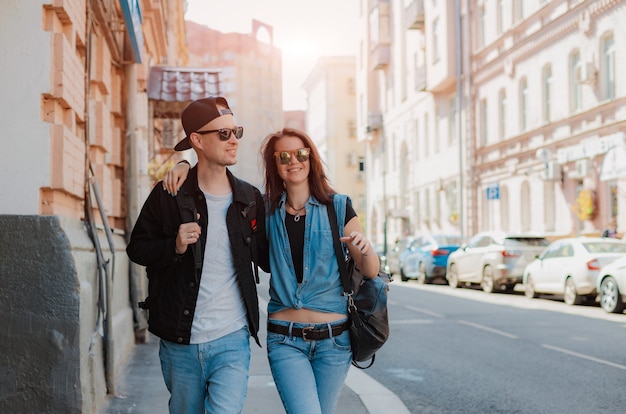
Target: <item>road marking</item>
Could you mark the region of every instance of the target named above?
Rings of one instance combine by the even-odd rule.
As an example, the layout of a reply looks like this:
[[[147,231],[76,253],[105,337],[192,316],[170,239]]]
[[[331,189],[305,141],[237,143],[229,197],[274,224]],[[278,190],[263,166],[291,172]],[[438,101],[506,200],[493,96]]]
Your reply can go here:
[[[389,323],[394,325],[401,324],[428,324],[432,323],[432,320],[426,319],[405,319],[403,320],[390,320]]]
[[[573,356],[595,362],[613,367],[619,369],[626,370],[626,366],[618,364],[590,356],[582,354],[576,352],[542,343],[542,347]]]
[[[427,309],[421,308],[416,307],[408,305],[406,308],[417,312],[426,314],[435,317],[442,318],[446,317],[444,315],[437,313]]]
[[[458,323],[473,327],[479,329],[500,335],[512,339],[516,339],[519,338],[515,335],[496,329],[486,326],[470,322],[461,320],[457,320]]]

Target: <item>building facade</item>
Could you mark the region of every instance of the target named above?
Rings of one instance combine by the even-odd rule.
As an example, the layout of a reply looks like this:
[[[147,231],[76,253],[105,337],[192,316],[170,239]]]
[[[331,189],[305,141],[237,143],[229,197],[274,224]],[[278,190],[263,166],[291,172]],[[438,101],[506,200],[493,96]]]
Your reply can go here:
[[[331,185],[339,192],[351,196],[354,209],[362,220],[366,217],[366,204],[364,162],[364,144],[357,141],[356,120],[356,58],[349,56],[321,57],[303,84],[307,100],[306,123],[306,131],[315,143],[324,161]]]
[[[623,172],[626,84],[625,72],[626,56],[618,46],[626,34],[618,21],[626,12],[626,2],[614,0],[454,1],[444,2],[401,0],[361,0],[361,13],[363,31],[358,65],[357,104],[359,140],[367,142],[368,206],[372,235],[378,242],[390,242],[405,235],[429,232],[457,232],[467,236],[483,230],[499,230],[518,233],[540,233],[558,237],[577,234],[598,234],[611,223],[616,223],[619,232],[626,224]]]
[[[0,326],[1,412],[39,412],[78,413],[97,412],[109,394],[115,393],[116,380],[134,346],[135,336],[145,335],[145,318],[135,304],[146,297],[145,272],[129,263],[125,251],[127,236],[152,183],[147,167],[156,150],[149,100],[146,93],[150,64],[186,65],[184,14],[185,0],[152,1],[146,0],[59,0],[5,1],[0,6],[3,58],[0,63],[2,99],[0,115],[3,127],[0,157],[0,190],[6,195],[0,198]]]
[[[263,186],[263,178],[260,154],[260,146],[267,133],[283,128],[284,118],[282,106],[282,55],[280,50],[273,45],[273,27],[253,19],[251,33],[223,33],[193,22],[187,22],[189,61],[190,66],[206,68],[218,68],[220,72],[220,91],[227,99],[235,115],[236,122],[244,127],[244,137],[239,141],[238,163],[231,168],[234,174],[259,187]]]

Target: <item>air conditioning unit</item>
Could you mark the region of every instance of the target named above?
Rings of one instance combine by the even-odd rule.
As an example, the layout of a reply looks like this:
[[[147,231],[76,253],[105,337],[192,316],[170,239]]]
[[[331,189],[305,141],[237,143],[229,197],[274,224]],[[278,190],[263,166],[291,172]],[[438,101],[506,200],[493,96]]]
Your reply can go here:
[[[589,176],[590,170],[590,159],[580,159],[575,162],[575,166],[574,170],[569,172],[568,177],[578,179],[584,178]]]
[[[596,70],[593,63],[582,63],[577,66],[575,70],[576,81],[579,83],[588,84],[595,82],[596,78]]]
[[[556,161],[550,161],[545,163],[544,179],[547,181],[557,181],[561,180],[561,165]]]
[[[382,113],[377,111],[373,112],[369,112],[367,118],[367,132],[376,131],[376,130],[380,130],[382,126]]]

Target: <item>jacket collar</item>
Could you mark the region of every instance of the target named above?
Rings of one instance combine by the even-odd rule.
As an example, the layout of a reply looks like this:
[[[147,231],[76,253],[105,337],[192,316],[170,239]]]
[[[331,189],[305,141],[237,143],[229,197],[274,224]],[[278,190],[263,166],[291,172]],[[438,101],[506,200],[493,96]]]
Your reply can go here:
[[[190,169],[188,176],[181,188],[182,193],[188,196],[193,196],[197,194],[202,194],[202,190],[199,188],[198,181],[198,174],[197,165]],[[244,189],[243,189],[241,180],[234,176],[231,171],[227,168],[226,171],[227,176],[232,189],[233,198],[233,202],[243,203],[247,205],[248,201]]]

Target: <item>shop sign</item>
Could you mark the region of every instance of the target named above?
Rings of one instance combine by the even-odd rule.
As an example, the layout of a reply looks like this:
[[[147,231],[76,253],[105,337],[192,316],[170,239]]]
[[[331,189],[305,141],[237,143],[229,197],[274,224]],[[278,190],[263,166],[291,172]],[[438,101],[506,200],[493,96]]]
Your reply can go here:
[[[560,164],[563,164],[585,158],[592,159],[596,156],[602,154],[607,153],[610,149],[624,144],[624,131],[600,137],[596,136],[583,140],[579,144],[559,149],[557,152],[557,159]]]
[[[131,45],[135,62],[136,63],[142,63],[142,58],[141,54],[143,45],[143,40],[142,25],[143,21],[140,7],[139,0],[121,0],[120,4],[122,8],[125,22]]]
[[[604,157],[601,170],[600,179],[602,181],[612,180],[619,178],[626,177],[626,147],[622,145],[622,146],[615,147],[608,151]]]
[[[499,200],[499,185],[498,183],[495,183],[488,185],[486,189],[486,196],[487,200]]]

